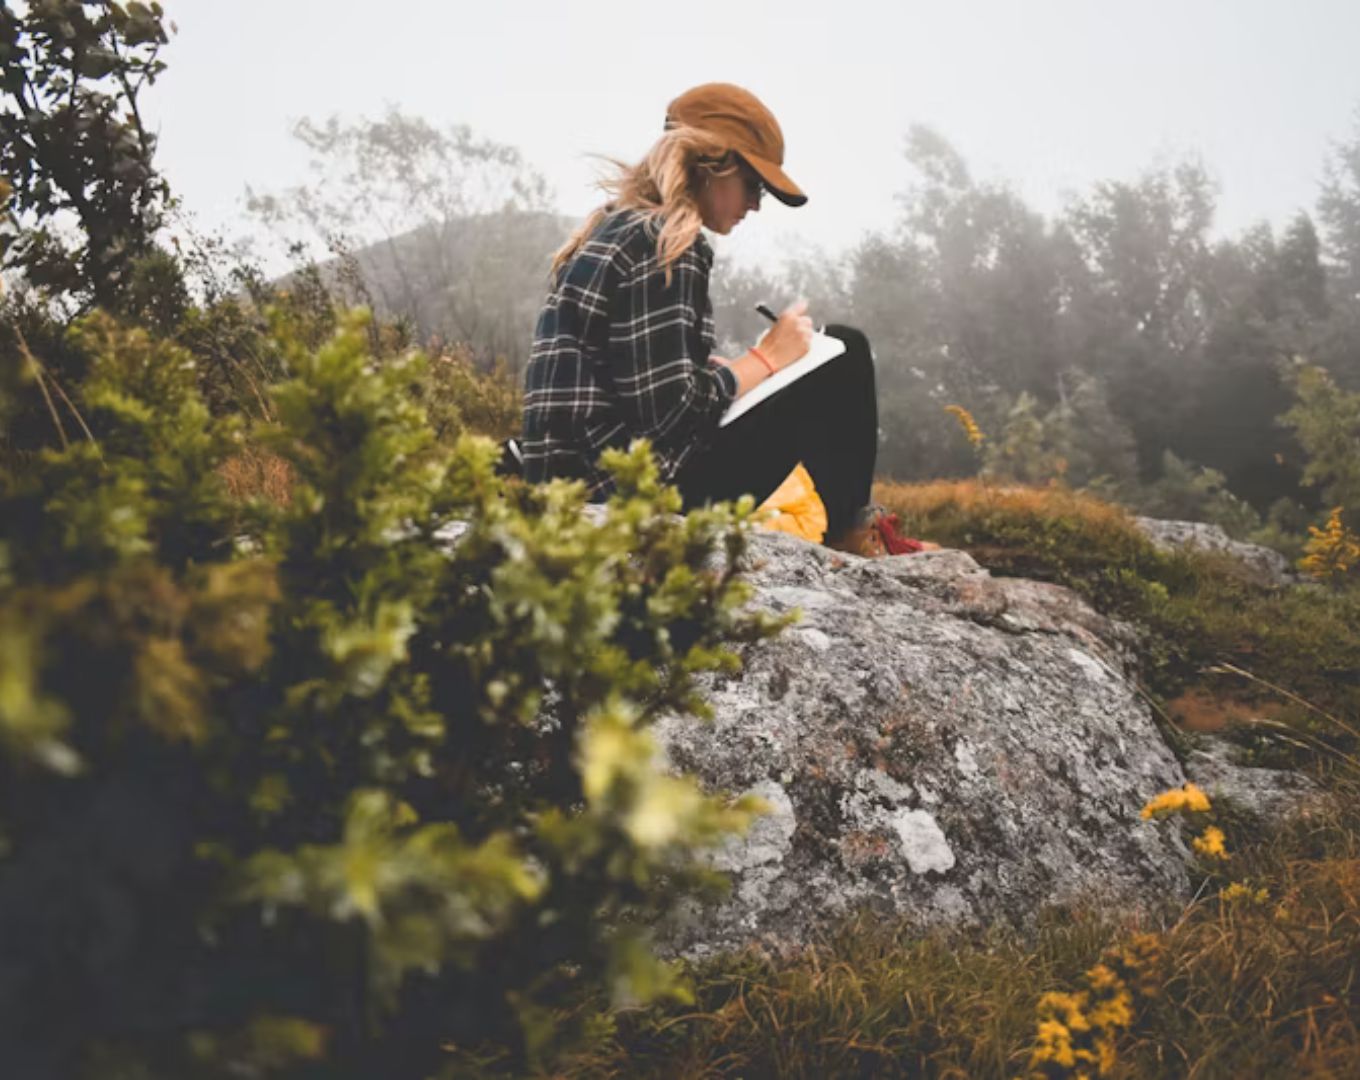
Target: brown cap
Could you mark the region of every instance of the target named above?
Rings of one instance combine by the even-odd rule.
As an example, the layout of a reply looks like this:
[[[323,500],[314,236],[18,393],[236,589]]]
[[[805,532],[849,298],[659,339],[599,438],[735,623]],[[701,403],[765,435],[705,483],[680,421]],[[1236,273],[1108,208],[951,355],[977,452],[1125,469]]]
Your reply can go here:
[[[672,101],[666,109],[666,128],[682,124],[700,129],[718,138],[728,149],[736,152],[758,173],[774,196],[788,206],[801,206],[808,198],[783,170],[784,144],[781,130],[772,113],[749,91],[730,83],[708,83],[690,89]]]

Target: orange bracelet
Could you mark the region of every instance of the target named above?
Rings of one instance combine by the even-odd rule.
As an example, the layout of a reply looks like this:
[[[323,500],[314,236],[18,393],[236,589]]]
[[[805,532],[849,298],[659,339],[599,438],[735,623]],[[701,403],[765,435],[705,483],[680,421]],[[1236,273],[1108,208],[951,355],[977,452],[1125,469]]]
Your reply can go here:
[[[753,346],[747,350],[755,356],[766,369],[769,375],[774,375],[777,370],[769,359],[757,348]]]

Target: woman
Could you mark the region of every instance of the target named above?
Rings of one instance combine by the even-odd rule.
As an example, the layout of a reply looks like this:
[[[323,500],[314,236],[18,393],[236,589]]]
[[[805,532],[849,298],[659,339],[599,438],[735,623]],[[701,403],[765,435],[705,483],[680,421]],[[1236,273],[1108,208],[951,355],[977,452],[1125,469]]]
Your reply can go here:
[[[534,483],[558,476],[584,479],[596,501],[609,495],[612,481],[596,462],[601,451],[647,436],[664,481],[678,486],[687,508],[748,493],[760,504],[801,460],[827,508],[829,545],[868,556],[938,547],[898,535],[895,517],[869,502],[878,435],[873,360],[866,337],[847,326],[826,328],[847,345],[846,352],[722,428],[718,421],[733,401],[807,352],[813,328],[802,301],[787,308],[754,348],[733,359],[713,355],[715,337],[708,289],[713,253],[700,227],[726,236],[760,201],[765,190],[790,207],[805,204],[806,196],[783,170],[783,135],[774,117],[753,94],[729,83],[708,83],[686,92],[668,106],[664,132],[638,165],[617,163],[618,174],[601,185],[614,198],[593,213],[553,258],[553,286],[539,317],[526,378],[523,451],[526,478]]]

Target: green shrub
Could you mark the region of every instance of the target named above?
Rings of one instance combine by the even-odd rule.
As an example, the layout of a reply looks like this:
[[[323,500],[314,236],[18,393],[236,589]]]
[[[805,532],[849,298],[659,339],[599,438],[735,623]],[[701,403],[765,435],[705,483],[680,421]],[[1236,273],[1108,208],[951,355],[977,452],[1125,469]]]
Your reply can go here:
[[[1296,500],[1282,496],[1270,505],[1264,524],[1248,535],[1247,541],[1276,549],[1294,563],[1302,557],[1307,536],[1307,529],[1314,516]]]
[[[727,645],[775,632],[768,618],[740,610],[746,593],[733,568],[745,545],[749,505],[678,515],[678,494],[661,486],[644,444],[609,459],[620,489],[599,521],[585,513],[579,484],[507,485],[494,476],[495,444],[469,436],[450,448],[436,440],[412,388],[423,376],[420,356],[374,362],[363,319],[352,317],[315,350],[279,323],[271,343],[292,376],[271,391],[272,424],[259,437],[291,470],[291,498],[235,503],[226,493],[220,467],[241,445],[240,421],[214,418],[199,395],[191,356],[180,347],[93,316],[77,332],[90,371],[80,390],[91,435],[0,473],[0,1058],[10,1076],[420,1076],[523,1069],[610,1028],[609,1005],[686,994],[679,976],[647,950],[648,923],[685,893],[719,884],[694,853],[747,821],[757,806],[702,794],[690,780],[659,773],[646,728],[662,710],[703,710],[692,676],[737,665]],[[599,986],[608,991],[602,1007],[567,1008]],[[20,384],[24,373],[6,370],[0,388]]]

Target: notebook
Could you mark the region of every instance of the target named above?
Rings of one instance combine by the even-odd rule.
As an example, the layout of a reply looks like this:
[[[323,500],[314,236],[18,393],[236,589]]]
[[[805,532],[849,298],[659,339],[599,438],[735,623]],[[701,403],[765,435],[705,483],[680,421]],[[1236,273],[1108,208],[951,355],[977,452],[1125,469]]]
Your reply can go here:
[[[819,332],[813,334],[809,350],[796,361],[767,378],[735,401],[719,420],[719,427],[728,425],[771,396],[845,351],[845,343],[839,339]]]

